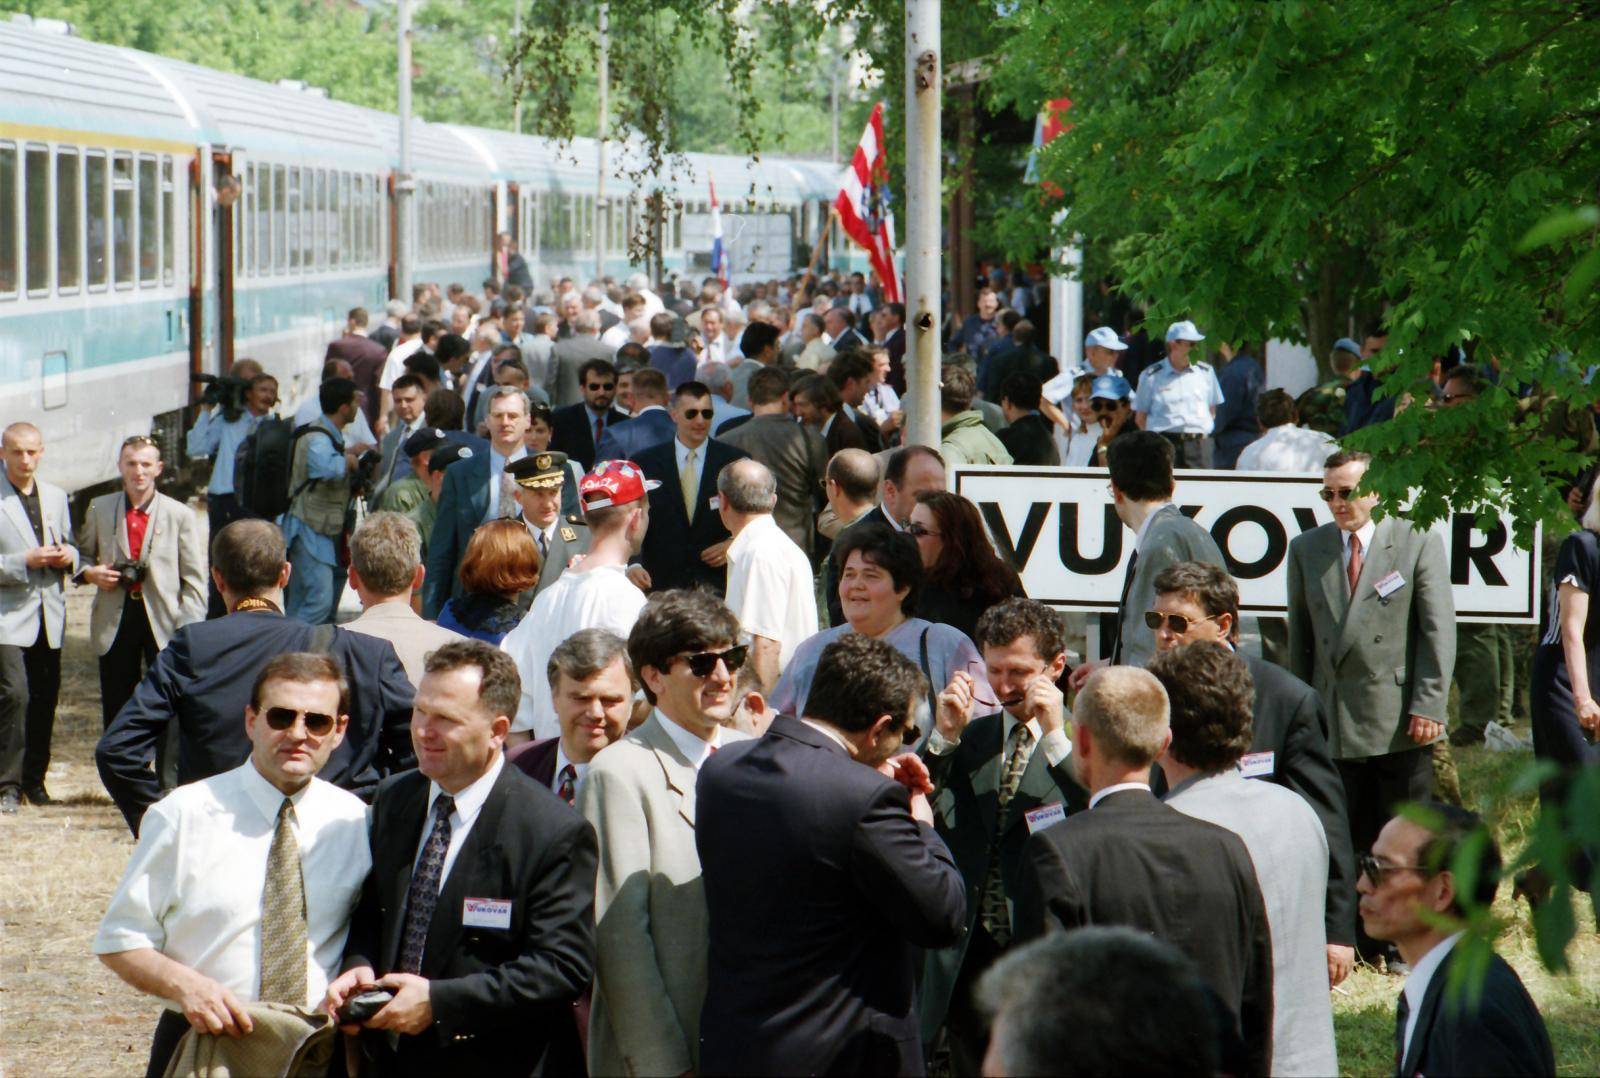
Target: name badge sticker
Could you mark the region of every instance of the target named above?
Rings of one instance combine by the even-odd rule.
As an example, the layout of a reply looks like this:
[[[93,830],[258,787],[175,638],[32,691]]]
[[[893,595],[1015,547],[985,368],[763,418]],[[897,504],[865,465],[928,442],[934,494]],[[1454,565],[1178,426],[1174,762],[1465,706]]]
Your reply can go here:
[[[712,495],[709,499],[709,508],[714,511],[720,511],[721,502],[720,495]]]
[[[1040,806],[1025,813],[1025,818],[1030,834],[1034,833],[1062,822],[1066,817],[1065,807],[1061,802]]]
[[[1270,778],[1275,770],[1275,751],[1263,751],[1261,752],[1247,753],[1240,758],[1239,767],[1241,774],[1246,778]]]
[[[1375,583],[1375,590],[1381,599],[1386,599],[1404,586],[1406,582],[1401,574],[1397,571],[1392,571]]]
[[[511,925],[512,899],[473,898],[464,899],[462,918],[462,926],[469,927],[500,929],[509,929]]]

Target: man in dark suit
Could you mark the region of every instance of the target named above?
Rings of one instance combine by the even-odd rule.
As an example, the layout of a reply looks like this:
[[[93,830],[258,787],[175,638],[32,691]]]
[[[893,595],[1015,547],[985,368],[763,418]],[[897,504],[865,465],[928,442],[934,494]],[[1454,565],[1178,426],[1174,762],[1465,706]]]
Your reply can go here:
[[[331,626],[314,627],[281,615],[289,567],[281,531],[268,520],[244,520],[228,525],[212,540],[211,571],[230,613],[224,617],[179,628],[99,741],[95,754],[101,780],[136,835],[145,810],[163,795],[150,764],[172,721],[179,724],[178,784],[207,778],[239,766],[250,753],[250,743],[238,719],[249,702],[253,680],[270,659],[285,652],[318,651],[333,655],[343,669],[352,687],[347,734],[318,777],[369,798],[380,778],[413,765],[407,730],[414,690],[391,643]]]
[[[613,362],[616,350],[601,343],[598,337],[601,329],[599,312],[594,310],[580,310],[573,321],[572,332],[554,344],[547,392],[557,405],[576,403],[576,395],[570,388],[582,385],[584,365],[593,360]]]
[[[856,315],[847,306],[840,304],[830,307],[824,315],[825,329],[830,338],[830,345],[836,354],[851,350],[866,348],[866,343],[855,328],[857,321]]]
[[[599,441],[611,425],[629,421],[629,414],[613,406],[617,384],[617,372],[612,362],[595,358],[583,364],[579,371],[580,386],[585,399],[580,403],[557,409],[551,413],[552,431],[551,448],[561,451],[581,463],[586,471],[592,469],[597,458],[596,449]]]
[[[1240,837],[1222,828],[1186,815],[1158,801],[1149,788],[1150,767],[1171,741],[1166,693],[1154,676],[1142,668],[1120,666],[1101,669],[1090,677],[1075,698],[1072,744],[1076,773],[1090,793],[1088,810],[1032,834],[1027,840],[1014,914],[1018,941],[1034,938],[1050,928],[1071,929],[1091,924],[1127,925],[1173,944],[1195,961],[1208,985],[1216,992],[1249,1052],[1249,1073],[1267,1074],[1272,1057],[1273,969],[1268,921],[1253,865]]]
[[[992,688],[1005,710],[974,718],[973,682],[962,672],[939,694],[935,727],[922,753],[935,789],[933,804],[937,826],[961,871],[969,901],[965,933],[954,946],[928,952],[921,988],[921,1026],[924,1043],[930,1050],[942,1025],[947,1030],[953,1069],[960,1075],[980,1072],[988,1028],[973,999],[974,982],[1008,949],[1012,936],[1011,902],[1020,876],[1024,841],[1038,827],[1084,809],[1088,797],[1067,766],[1071,747],[1063,727],[1063,697],[1056,684],[1066,664],[1065,646],[1060,617],[1046,605],[1015,597],[988,609],[977,622],[977,637]]]
[[[650,368],[633,371],[632,392],[634,408],[631,420],[607,428],[598,445],[597,460],[636,460],[645,450],[671,440],[678,429],[667,409],[669,397],[666,378],[660,371]]]
[[[325,352],[324,364],[338,360],[349,362],[353,379],[363,395],[362,407],[368,421],[376,430],[380,430],[378,410],[380,399],[378,382],[387,358],[387,347],[368,336],[369,312],[363,307],[357,306],[348,311],[346,331],[342,336],[329,343]]]
[[[872,387],[875,370],[874,360],[869,353],[857,350],[834,356],[826,371],[827,378],[837,389],[841,402],[840,410],[845,418],[853,422],[861,432],[865,450],[877,454],[885,448],[882,432],[871,416],[861,409],[867,394]]]
[[[650,523],[639,558],[649,575],[652,591],[705,586],[722,595],[726,590],[727,549],[732,539],[718,512],[717,477],[726,465],[749,454],[709,435],[713,414],[709,389],[701,383],[689,380],[675,389],[672,414],[677,434],[671,441],[660,443],[633,458],[647,477],[661,484],[650,492]]]
[[[1041,381],[1033,373],[1017,372],[1008,376],[1000,388],[1000,405],[1008,425],[996,434],[1017,465],[1060,465],[1059,449],[1054,438],[1054,424],[1039,413],[1042,391]]]
[[[1491,833],[1476,814],[1452,805],[1429,805],[1434,822],[1428,825],[1399,816],[1388,820],[1362,864],[1360,912],[1366,933],[1393,944],[1412,969],[1397,1003],[1395,1025],[1396,1075],[1466,1074],[1543,1076],[1556,1073],[1553,1052],[1543,1018],[1514,970],[1498,955],[1491,952],[1481,984],[1469,983],[1456,990],[1449,983],[1463,933],[1446,927],[1465,923],[1468,912],[1489,909],[1500,878],[1501,859]],[[1465,844],[1482,842],[1471,896],[1464,894],[1453,870],[1458,852]]]
[[[835,385],[824,375],[812,374],[801,377],[791,390],[793,413],[799,421],[822,437],[828,458],[844,449],[866,449],[866,441],[859,427],[842,413],[842,400]]]
[[[726,433],[722,440],[764,463],[773,473],[778,482],[778,503],[773,515],[780,527],[808,555],[814,550],[815,518],[823,503],[822,479],[826,471],[827,453],[822,439],[814,432],[794,422],[789,413],[788,375],[777,367],[763,367],[752,375],[748,386],[752,415],[749,421]]]
[[[703,765],[697,785],[696,843],[702,868],[709,930],[706,997],[699,1022],[701,1074],[921,1074],[924,1064],[917,1029],[915,977],[916,948],[949,946],[961,933],[968,906],[961,876],[933,825],[927,770],[913,753],[897,755],[905,740],[917,737],[911,718],[926,689],[916,665],[882,642],[850,632],[823,651],[803,720],[780,714],[764,737],[726,746]]]
[[[670,390],[676,389],[678,385],[694,379],[697,363],[694,353],[682,344],[671,339],[677,320],[671,313],[658,312],[650,319],[651,339],[648,349],[650,367],[662,373]]]
[[[1239,766],[1246,778],[1259,778],[1285,787],[1302,796],[1321,821],[1330,849],[1325,914],[1329,981],[1339,985],[1353,968],[1355,953],[1355,854],[1351,843],[1344,787],[1328,750],[1326,711],[1314,690],[1280,666],[1242,654],[1254,685],[1252,741]],[[1151,611],[1161,619],[1154,631],[1157,654],[1187,643],[1206,641],[1237,648],[1239,613],[1237,584],[1224,569],[1198,562],[1182,562],[1163,570],[1154,580],[1155,596]]]
[[[604,629],[584,629],[557,645],[548,662],[556,670],[551,682],[551,694],[560,730],[559,736],[526,742],[507,751],[507,761],[572,805],[578,783],[585,777],[589,764],[599,752],[626,734],[638,685],[626,653],[626,641]]]
[[[327,1007],[332,1013],[368,984],[390,989],[395,995],[363,1028],[388,1034],[362,1038],[381,1072],[402,1075],[473,1074],[582,1075],[584,1058],[571,1009],[592,978],[596,845],[593,829],[570,806],[505,762],[501,748],[520,697],[520,678],[510,657],[480,640],[450,642],[429,655],[411,726],[419,768],[383,783],[373,804],[371,831],[373,868],[352,921],[341,975],[328,987]]]
[[[905,314],[904,305],[898,302],[884,304],[881,316],[885,334],[884,343],[889,357],[890,367],[887,382],[902,397],[906,391],[906,378],[904,364],[904,356],[906,348],[906,335],[904,330]]]

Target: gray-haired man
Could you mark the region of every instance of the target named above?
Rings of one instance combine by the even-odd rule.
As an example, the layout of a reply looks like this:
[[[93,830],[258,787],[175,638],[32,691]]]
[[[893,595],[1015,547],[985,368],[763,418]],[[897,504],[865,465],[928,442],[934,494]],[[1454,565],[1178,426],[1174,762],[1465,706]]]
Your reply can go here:
[[[819,630],[814,585],[808,558],[771,517],[777,501],[776,482],[772,472],[761,462],[743,458],[726,465],[718,476],[719,514],[732,537],[727,553],[729,565],[727,600],[750,643],[751,658],[762,693],[770,692],[798,644]]]

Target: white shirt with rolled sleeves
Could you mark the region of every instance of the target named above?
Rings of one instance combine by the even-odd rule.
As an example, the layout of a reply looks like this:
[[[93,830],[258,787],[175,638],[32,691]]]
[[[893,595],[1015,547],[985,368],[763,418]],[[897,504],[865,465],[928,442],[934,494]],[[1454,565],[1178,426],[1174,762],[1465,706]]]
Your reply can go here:
[[[1270,429],[1258,439],[1244,448],[1237,459],[1236,470],[1293,473],[1321,473],[1326,460],[1337,448],[1336,441],[1322,432],[1289,424],[1284,424]]]
[[[268,859],[284,794],[266,780],[249,760],[234,770],[177,788],[150,808],[143,818],[137,846],[92,943],[95,954],[109,954],[149,948],[218,982],[247,1004],[259,999],[262,902]],[[303,875],[307,920],[307,1007],[319,1004],[341,962],[350,919],[371,864],[365,806],[355,795],[315,778],[292,798]]]
[[[743,633],[765,637],[779,643],[779,672],[789,661],[798,645],[818,631],[818,615],[812,573],[807,555],[783,532],[770,515],[764,514],[750,520],[728,547],[727,605],[737,617]]]
[[[646,600],[645,594],[626,577],[626,566],[607,565],[577,572],[569,570],[539,593],[526,617],[502,640],[501,649],[515,661],[521,678],[522,698],[511,730],[531,733],[535,740],[559,735],[559,726],[546,670],[550,655],[559,644],[580,630],[594,628],[607,630],[626,640]]]
[[[1133,405],[1135,411],[1147,415],[1146,429],[1160,433],[1212,434],[1214,424],[1214,409],[1223,402],[1224,396],[1214,371],[1207,363],[1191,362],[1181,373],[1174,370],[1168,359],[1162,359],[1141,374]]]

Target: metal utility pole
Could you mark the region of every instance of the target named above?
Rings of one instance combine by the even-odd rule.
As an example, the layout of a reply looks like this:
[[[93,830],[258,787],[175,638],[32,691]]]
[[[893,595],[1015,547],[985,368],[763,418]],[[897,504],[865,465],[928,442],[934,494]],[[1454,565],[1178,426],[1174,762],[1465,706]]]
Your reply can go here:
[[[524,0],[513,0],[513,12],[512,45],[513,49],[520,49],[520,41],[522,34],[522,22],[521,7]],[[513,107],[513,131],[520,135],[522,131],[522,106],[520,84],[514,96]],[[520,61],[517,66],[517,74],[519,85],[521,80],[521,66]]]
[[[935,447],[940,443],[941,425],[939,410],[941,302],[941,166],[940,145],[941,123],[940,0],[905,0],[905,85],[907,218],[905,299],[909,318],[906,362],[909,399],[907,442]]]
[[[608,53],[609,5],[603,2],[599,7],[598,42],[598,162],[596,200],[595,243],[595,278],[602,279],[605,273],[605,257],[612,209],[606,201],[605,185],[606,179],[606,144],[608,119],[609,63]]]
[[[411,296],[412,278],[416,249],[417,223],[414,196],[415,185],[412,170],[411,126],[412,122],[412,0],[398,0],[398,102],[399,124],[399,166],[394,181],[394,193],[396,209],[396,235],[395,268],[397,298],[408,303]]]

